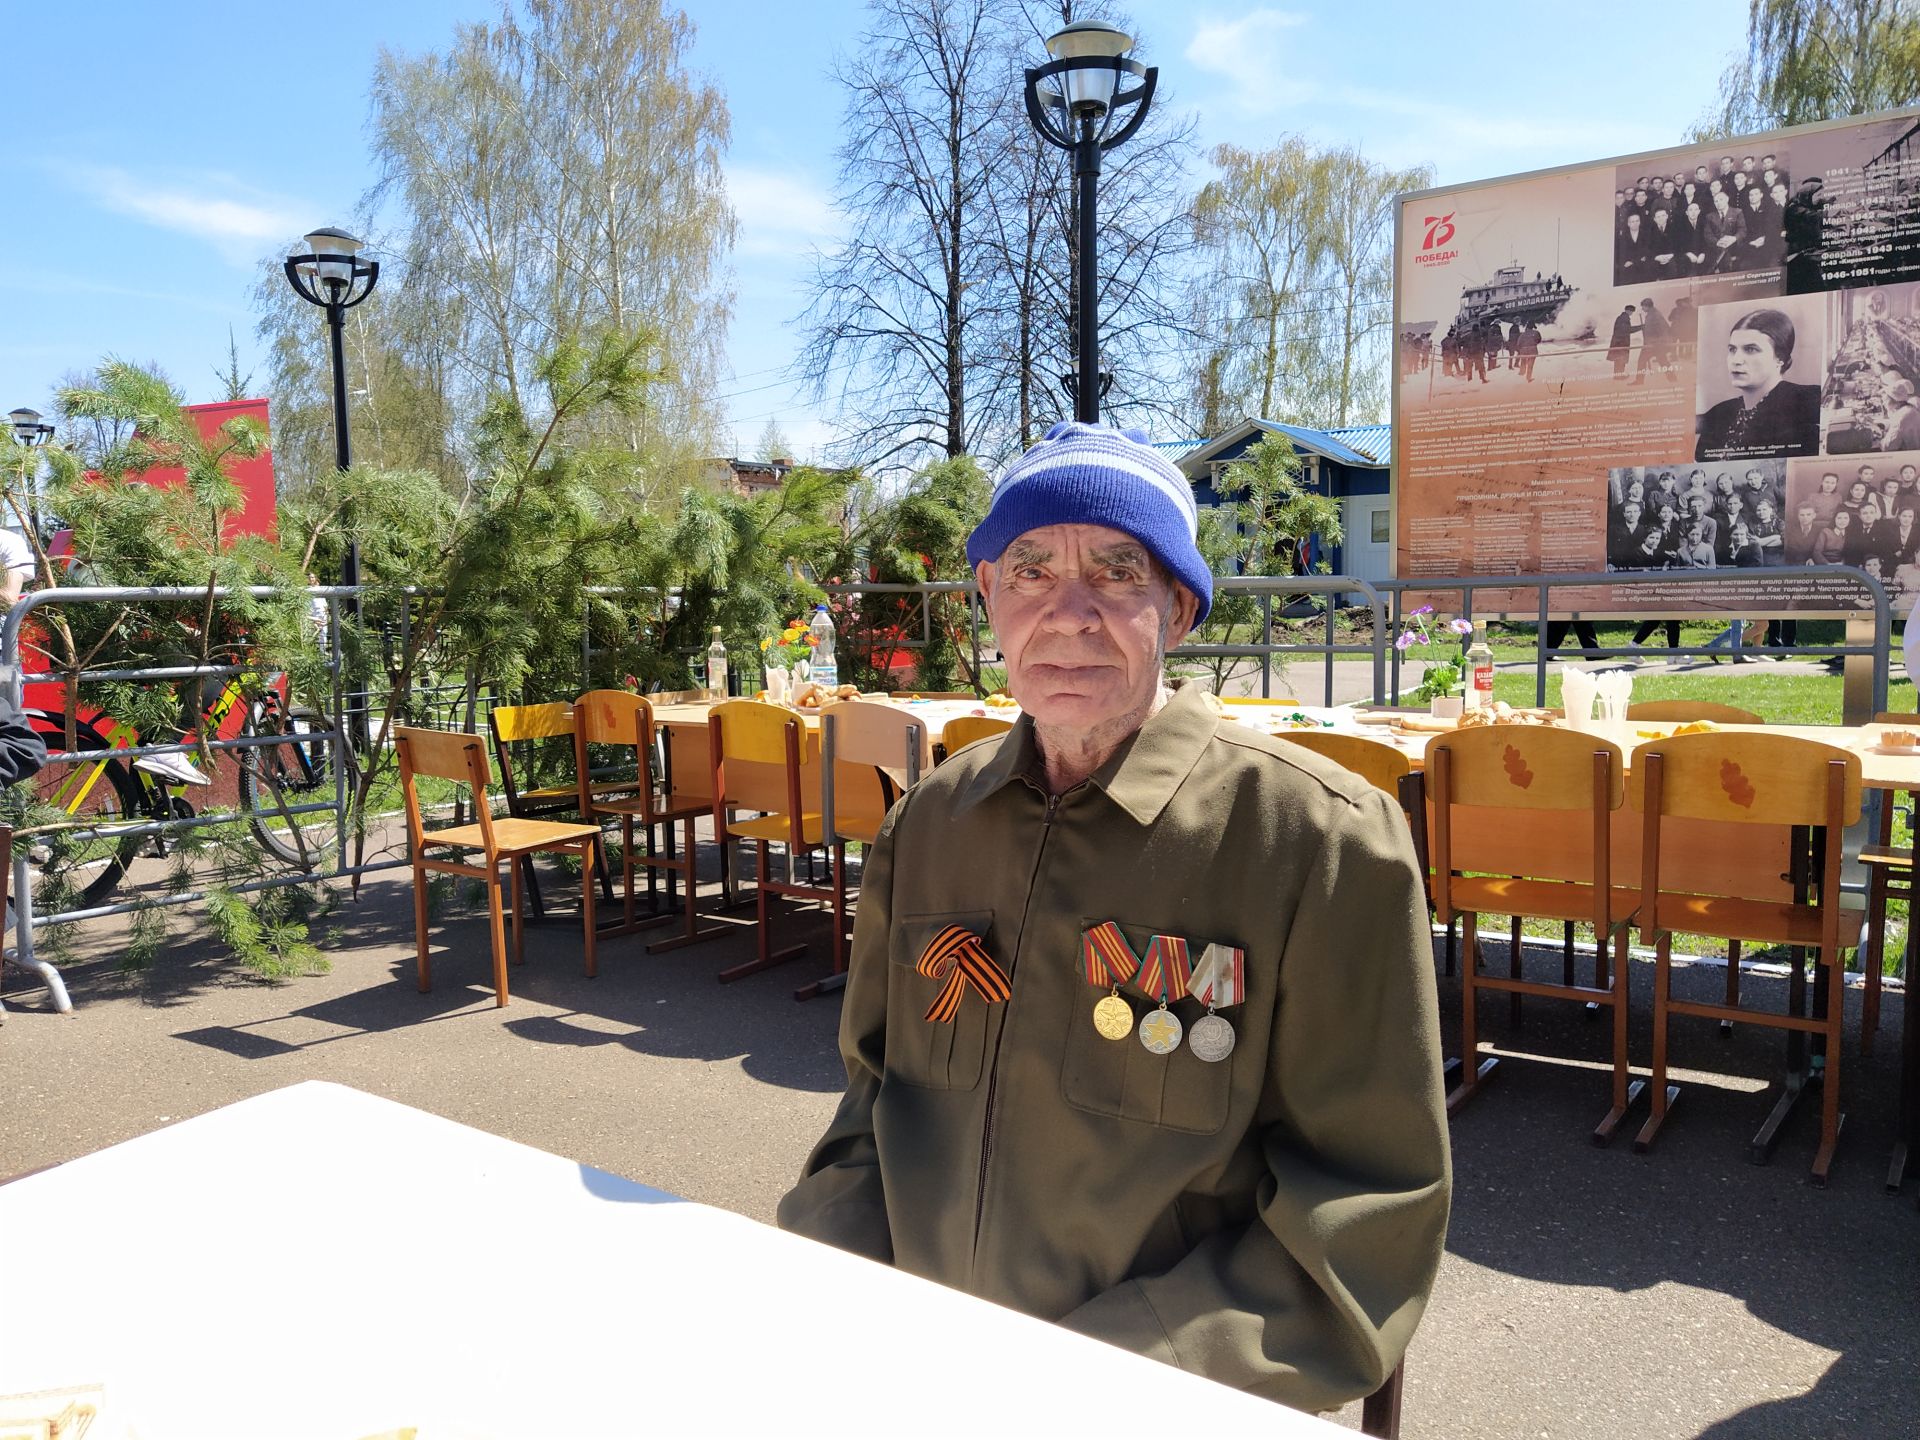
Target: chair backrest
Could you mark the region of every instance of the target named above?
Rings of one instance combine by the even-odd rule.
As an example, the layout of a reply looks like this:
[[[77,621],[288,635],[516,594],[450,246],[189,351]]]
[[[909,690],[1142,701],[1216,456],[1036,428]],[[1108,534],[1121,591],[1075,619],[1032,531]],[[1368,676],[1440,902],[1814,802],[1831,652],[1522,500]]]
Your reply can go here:
[[[509,748],[516,743],[572,737],[574,730],[572,707],[567,701],[525,705],[496,705],[489,712],[488,722],[501,781],[511,811],[518,812],[522,786]]]
[[[1598,737],[1558,727],[1489,724],[1438,736],[1427,748],[1426,765],[1432,812],[1432,858],[1435,902],[1442,919],[1451,917],[1451,877],[1469,871],[1606,886],[1611,884],[1611,815],[1623,801],[1623,756],[1618,746]],[[1513,809],[1566,812],[1567,823],[1554,829],[1552,843],[1515,848],[1505,843],[1509,827],[1500,824],[1499,811]]]
[[[1824,947],[1836,943],[1844,828],[1858,820],[1861,812],[1862,771],[1859,755],[1837,746],[1791,735],[1715,731],[1645,742],[1634,750],[1629,799],[1642,816],[1641,924],[1649,935],[1666,928],[1664,897],[1676,894],[1708,894],[1750,899],[1778,891],[1777,854],[1761,878],[1725,878],[1716,883],[1695,875],[1692,862],[1699,838],[1682,834],[1668,845],[1666,831],[1677,822],[1708,822],[1758,828],[1757,833],[1786,839],[1801,827],[1825,829],[1824,866],[1817,889]],[[1723,842],[1715,848],[1729,854],[1741,847]]]
[[[1766,723],[1760,714],[1737,707],[1709,701],[1691,700],[1654,700],[1629,705],[1625,718],[1630,721],[1696,722],[1705,721],[1723,724],[1757,725]]]
[[[942,730],[941,743],[949,758],[959,750],[976,741],[1005,733],[1012,728],[1012,722],[988,716],[960,716],[947,721]]]
[[[573,703],[573,722],[575,729],[575,768],[582,817],[590,813],[593,783],[588,745],[603,745],[631,752],[636,778],[636,787],[645,807],[643,818],[652,816],[655,733],[649,700],[628,690],[601,689],[581,693]],[[620,777],[625,778],[624,757]]]
[[[1411,759],[1395,746],[1374,739],[1322,730],[1280,731],[1277,738],[1320,754],[1398,800],[1400,796],[1400,782],[1412,769]]]
[[[1821,741],[1783,734],[1705,732],[1644,742],[1635,749],[1628,793],[1632,805],[1642,813],[1719,822],[1784,826],[1847,826],[1859,820],[1863,772],[1858,754]],[[1648,789],[1657,757],[1658,795],[1650,804]],[[1837,811],[1833,806],[1833,766],[1840,767]]]
[[[1217,696],[1221,703],[1228,706],[1297,706],[1300,702],[1290,697],[1259,697]]]
[[[822,711],[823,798],[824,830],[830,840],[852,826],[845,838],[865,838],[874,831],[893,801],[932,767],[931,740],[925,718],[881,701],[853,701],[837,704]]]
[[[425,832],[418,801],[415,780],[420,775],[466,784],[471,791],[476,819],[482,831],[485,848],[490,855],[493,849],[491,814],[487,799],[490,777],[485,748],[478,734],[401,726],[395,728],[394,741],[399,765],[410,839],[416,848]]]
[[[759,701],[736,699],[717,703],[709,715],[710,755],[714,778],[714,803],[717,815],[729,808],[793,815],[797,828],[802,802],[800,768],[817,755],[817,742],[806,734],[800,717],[786,708]]]

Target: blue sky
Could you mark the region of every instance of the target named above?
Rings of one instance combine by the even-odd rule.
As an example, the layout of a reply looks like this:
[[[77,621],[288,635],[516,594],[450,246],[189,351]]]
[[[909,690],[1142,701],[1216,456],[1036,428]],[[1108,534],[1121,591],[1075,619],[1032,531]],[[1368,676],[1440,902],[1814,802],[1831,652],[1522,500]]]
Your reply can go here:
[[[5,7],[10,62],[0,89],[0,126],[11,175],[8,223],[0,229],[0,412],[24,403],[45,410],[59,377],[108,355],[160,363],[192,402],[216,397],[231,326],[247,369],[263,379],[249,299],[261,263],[312,226],[344,221],[373,177],[364,134],[367,83],[381,46],[411,53],[445,46],[457,22],[493,19],[497,8],[480,0],[418,0],[341,8],[243,5],[229,0],[100,0],[75,10],[43,4]],[[1261,146],[1292,130],[1323,143],[1352,143],[1393,164],[1433,163],[1446,184],[1677,144],[1709,103],[1728,55],[1743,43],[1746,0],[1617,0],[1530,19],[1509,3],[1251,5],[1198,0],[1132,0],[1143,60],[1161,67],[1161,101],[1197,114],[1200,142]],[[687,0],[698,33],[693,63],[728,95],[735,133],[727,173],[742,229],[732,263],[737,298],[723,408],[745,453],[772,416],[805,455],[829,438],[831,415],[785,382],[812,249],[831,245],[844,226],[831,201],[842,100],[827,67],[860,33],[864,4],[847,0]]]

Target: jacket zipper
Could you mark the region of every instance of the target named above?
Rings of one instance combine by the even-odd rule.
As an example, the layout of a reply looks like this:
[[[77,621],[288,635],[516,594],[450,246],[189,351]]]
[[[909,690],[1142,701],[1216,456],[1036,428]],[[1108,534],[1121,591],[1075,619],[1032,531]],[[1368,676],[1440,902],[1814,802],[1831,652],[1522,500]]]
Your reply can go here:
[[[980,1160],[978,1169],[973,1252],[977,1261],[979,1235],[984,1214],[985,1190],[992,1147],[994,1114],[997,1084],[999,1045],[996,1041],[993,1059],[990,1065],[986,1097]],[[1027,905],[1022,911],[1020,933],[1023,939],[1033,891],[1061,797],[1049,793],[1046,798],[1042,835],[1030,877]],[[1011,1016],[1003,1018],[1002,1038],[1006,1024]],[[1016,952],[1015,972],[1018,969]]]

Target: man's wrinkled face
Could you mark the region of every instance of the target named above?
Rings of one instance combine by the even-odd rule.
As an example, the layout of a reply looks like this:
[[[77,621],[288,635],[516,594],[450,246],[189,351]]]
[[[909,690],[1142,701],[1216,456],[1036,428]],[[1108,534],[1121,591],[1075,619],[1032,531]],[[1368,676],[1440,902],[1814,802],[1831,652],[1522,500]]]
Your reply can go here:
[[[1071,523],[1029,530],[1010,543],[998,562],[982,562],[977,571],[998,644],[1005,657],[1011,694],[1040,726],[1085,732],[1149,707],[1161,681],[1163,653],[1185,637],[1198,607],[1194,596],[1166,575],[1141,543],[1118,529]]]

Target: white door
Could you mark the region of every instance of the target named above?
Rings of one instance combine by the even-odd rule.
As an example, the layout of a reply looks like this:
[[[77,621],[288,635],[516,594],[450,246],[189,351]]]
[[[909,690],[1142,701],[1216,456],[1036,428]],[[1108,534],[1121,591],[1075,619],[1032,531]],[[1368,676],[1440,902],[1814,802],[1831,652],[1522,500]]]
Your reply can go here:
[[[1342,573],[1368,580],[1383,580],[1390,577],[1392,553],[1389,497],[1382,495],[1347,496],[1343,501],[1343,522],[1345,530]],[[1349,596],[1350,601],[1357,601],[1358,596]]]

